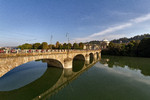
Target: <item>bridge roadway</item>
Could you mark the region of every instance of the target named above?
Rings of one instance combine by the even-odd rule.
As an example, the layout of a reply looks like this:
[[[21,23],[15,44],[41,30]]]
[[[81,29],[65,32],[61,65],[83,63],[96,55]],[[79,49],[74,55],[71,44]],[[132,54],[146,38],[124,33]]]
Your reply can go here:
[[[51,61],[47,64],[50,64],[50,66],[56,65],[54,66],[60,67],[65,69],[69,69],[72,68],[72,63],[75,56],[80,55],[84,56],[85,60],[85,63],[88,64],[89,64],[91,56],[92,57],[95,59],[97,59],[98,56],[101,57],[101,50],[70,50],[69,52],[65,51],[46,52],[40,53],[35,52],[31,53],[25,53],[21,54],[23,53],[17,54],[13,54],[14,57],[10,57],[9,58],[10,54],[5,54],[6,57],[1,57],[0,60],[0,77],[1,77],[8,72],[14,68],[25,63],[36,60],[43,59],[48,59]]]

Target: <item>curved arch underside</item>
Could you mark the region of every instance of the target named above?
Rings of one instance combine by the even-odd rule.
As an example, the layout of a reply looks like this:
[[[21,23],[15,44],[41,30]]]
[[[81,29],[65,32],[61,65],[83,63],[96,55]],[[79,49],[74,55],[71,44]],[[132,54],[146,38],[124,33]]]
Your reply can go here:
[[[55,59],[43,59],[42,61],[47,63],[47,66],[50,67],[54,67],[63,68],[63,66],[61,62]]]
[[[73,65],[72,68],[73,73],[74,72],[78,72],[79,71],[84,67],[85,63],[85,57],[83,55],[79,54],[80,55],[76,55],[73,60],[72,65]]]
[[[91,64],[94,60],[94,54],[92,53],[88,54],[90,55],[90,62]]]

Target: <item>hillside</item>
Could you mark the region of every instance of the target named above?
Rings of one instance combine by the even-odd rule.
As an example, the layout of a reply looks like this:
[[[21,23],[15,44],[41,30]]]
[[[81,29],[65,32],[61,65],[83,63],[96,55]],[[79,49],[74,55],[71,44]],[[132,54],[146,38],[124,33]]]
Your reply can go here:
[[[142,35],[138,35],[130,38],[124,37],[125,38],[115,39],[110,42],[116,43],[120,43],[120,42],[124,43],[128,43],[129,41],[136,40],[142,40],[144,38],[150,38],[150,34],[146,34]]]

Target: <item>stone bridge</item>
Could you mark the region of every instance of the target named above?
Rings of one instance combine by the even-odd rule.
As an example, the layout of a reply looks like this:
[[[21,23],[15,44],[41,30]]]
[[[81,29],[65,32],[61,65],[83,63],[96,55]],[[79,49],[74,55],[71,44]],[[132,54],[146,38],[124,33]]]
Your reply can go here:
[[[101,57],[101,50],[73,50],[66,52],[67,51],[59,52],[61,51],[54,52],[38,53],[32,53],[32,56],[30,52],[30,55],[19,54],[19,56],[13,57],[7,57],[9,56],[1,58],[0,59],[0,77],[1,77],[9,71],[18,66],[31,61],[42,59],[49,59],[48,65],[49,64],[51,66],[55,66],[60,67],[65,69],[69,69],[72,68],[72,64],[73,60],[76,56],[80,56],[79,55],[84,57],[86,65],[87,64],[89,64],[92,57],[94,60],[97,59],[99,57]],[[21,56],[22,55],[24,56]]]
[[[46,100],[52,95],[56,93],[67,85],[73,80],[74,80],[79,76],[85,71],[87,70],[100,60],[101,59],[96,59],[98,60],[94,60],[92,63],[88,64],[84,64],[81,69],[76,72],[75,72],[71,69],[61,69],[57,70],[57,74],[53,73],[54,71],[55,73],[57,68],[48,67],[45,73],[38,79],[22,87],[9,91],[0,91],[0,95],[1,99],[8,100],[20,100],[24,99],[29,100]],[[19,94],[19,99],[18,97]]]

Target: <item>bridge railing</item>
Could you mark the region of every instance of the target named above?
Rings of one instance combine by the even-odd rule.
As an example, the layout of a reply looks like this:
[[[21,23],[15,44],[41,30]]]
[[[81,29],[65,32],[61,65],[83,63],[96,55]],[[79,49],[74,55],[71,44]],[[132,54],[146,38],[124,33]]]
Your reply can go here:
[[[14,49],[10,50],[0,50],[0,54],[16,54],[20,53],[18,54],[27,53],[49,53],[58,52],[59,54],[59,52],[63,53],[61,52],[65,53],[69,51],[70,52],[79,52],[92,51],[96,51],[94,50],[83,50],[71,49],[67,50],[69,49],[51,49],[53,50],[49,49],[26,49],[22,50],[18,49]]]

